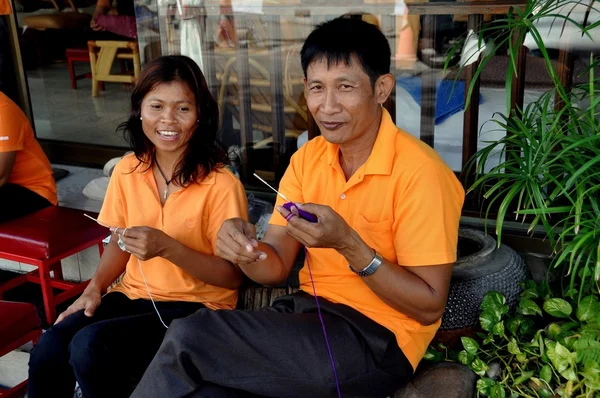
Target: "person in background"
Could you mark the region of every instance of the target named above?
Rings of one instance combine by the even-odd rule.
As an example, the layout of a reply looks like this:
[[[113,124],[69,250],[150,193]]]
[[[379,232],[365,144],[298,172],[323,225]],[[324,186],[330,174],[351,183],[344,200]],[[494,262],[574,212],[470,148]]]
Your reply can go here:
[[[137,36],[136,18],[134,0],[118,0],[116,4],[116,15],[111,13],[112,7],[112,0],[98,0],[96,6],[92,19],[90,22],[90,27],[94,33],[90,35],[89,39],[94,40],[135,40]]]
[[[218,141],[218,107],[207,86],[204,76],[193,60],[182,55],[156,58],[146,65],[131,94],[131,109],[128,121],[121,125],[134,153],[125,156],[115,166],[99,217],[99,222],[111,227],[111,239],[102,256],[97,270],[83,293],[42,336],[30,355],[28,397],[72,398],[76,380],[86,398],[128,397],[160,345],[168,326],[175,319],[187,316],[202,308],[232,310],[237,304],[237,289],[242,281],[242,274],[237,266],[215,255],[218,230],[225,220],[240,217],[247,220],[248,205],[243,185],[225,166],[227,154]],[[121,280],[106,293],[107,289],[124,273]]]
[[[30,123],[23,111],[10,99],[4,93],[0,92],[0,223],[24,216],[49,206],[58,204],[56,188],[50,163],[36,139]]]

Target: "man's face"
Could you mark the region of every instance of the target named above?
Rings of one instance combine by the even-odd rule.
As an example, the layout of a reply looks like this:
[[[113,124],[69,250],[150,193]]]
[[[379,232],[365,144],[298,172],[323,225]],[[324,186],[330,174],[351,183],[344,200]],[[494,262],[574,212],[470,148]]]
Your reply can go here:
[[[328,66],[325,58],[312,62],[307,69],[307,77],[305,81],[306,97],[308,107],[320,129],[321,133],[328,142],[339,144],[347,144],[358,139],[375,124],[379,125],[379,113],[376,109],[380,106],[374,93],[369,77],[363,70],[355,57],[351,57],[350,66],[342,62]]]

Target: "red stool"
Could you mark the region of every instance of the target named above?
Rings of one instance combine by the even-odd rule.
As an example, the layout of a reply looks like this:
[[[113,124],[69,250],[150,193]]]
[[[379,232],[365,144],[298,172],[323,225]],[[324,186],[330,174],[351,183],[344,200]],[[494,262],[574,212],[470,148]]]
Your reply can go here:
[[[5,355],[14,350],[31,341],[36,344],[42,332],[40,319],[35,306],[31,304],[27,303],[0,301],[0,314],[2,314],[0,325],[0,357]],[[15,398],[21,396],[26,392],[27,386],[27,379],[9,390],[0,389],[0,398]]]
[[[92,73],[90,72],[79,75],[75,75],[74,62],[85,62],[89,64],[90,62],[89,50],[86,48],[70,48],[66,50],[66,55],[71,82],[72,89],[77,89],[77,80],[84,78],[92,78]],[[104,91],[104,86],[102,82],[100,84],[100,89]]]
[[[16,261],[38,267],[38,269],[12,279],[0,285],[0,300],[5,292],[27,282],[33,282],[41,285],[43,299],[47,323],[52,326],[56,316],[56,305],[79,294],[85,289],[87,282],[81,283],[68,282],[63,279],[61,260],[86,248],[97,245],[101,256],[103,249],[102,240],[110,233],[107,229],[97,224],[83,215],[83,211],[61,207],[52,206],[24,217],[0,224],[0,258]],[[59,295],[54,295],[53,288],[63,290]],[[53,279],[49,274],[53,270]],[[96,217],[94,213],[89,214]]]

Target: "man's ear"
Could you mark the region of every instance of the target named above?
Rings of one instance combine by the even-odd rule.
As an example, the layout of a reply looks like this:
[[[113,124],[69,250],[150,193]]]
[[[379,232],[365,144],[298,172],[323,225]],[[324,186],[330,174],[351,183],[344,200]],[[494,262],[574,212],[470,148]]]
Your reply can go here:
[[[375,84],[375,95],[378,103],[382,104],[386,102],[392,91],[395,84],[395,77],[390,74],[380,75]]]

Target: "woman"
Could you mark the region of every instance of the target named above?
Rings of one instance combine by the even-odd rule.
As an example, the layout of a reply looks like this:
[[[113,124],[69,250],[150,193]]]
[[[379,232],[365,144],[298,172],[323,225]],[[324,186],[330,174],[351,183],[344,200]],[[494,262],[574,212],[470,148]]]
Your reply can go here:
[[[76,379],[85,397],[128,397],[158,348],[171,321],[191,314],[203,307],[214,309],[234,309],[237,299],[237,288],[243,279],[237,267],[215,255],[216,234],[224,220],[237,216],[247,217],[247,201],[242,185],[224,166],[227,156],[217,140],[218,108],[197,65],[189,58],[182,56],[159,57],[147,65],[132,92],[130,119],[121,126],[134,152],[121,160],[115,168],[99,218],[113,233],[95,274],[81,297],[59,316],[56,323],[44,334],[32,352],[29,365],[29,397],[72,397]],[[124,272],[123,279],[107,294],[101,294]]]

